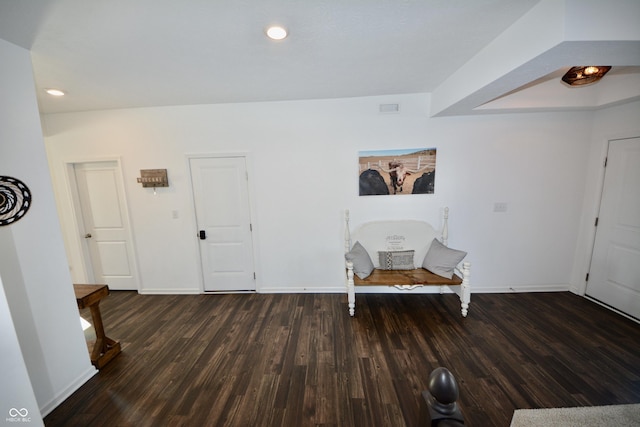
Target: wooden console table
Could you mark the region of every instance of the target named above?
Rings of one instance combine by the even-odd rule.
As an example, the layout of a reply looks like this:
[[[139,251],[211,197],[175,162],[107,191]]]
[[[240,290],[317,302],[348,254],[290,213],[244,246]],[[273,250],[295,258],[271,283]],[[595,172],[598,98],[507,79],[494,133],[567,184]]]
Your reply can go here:
[[[105,334],[99,307],[100,300],[109,295],[109,289],[107,285],[74,284],[74,290],[78,307],[80,309],[89,308],[90,310],[96,335],[96,339],[90,356],[92,364],[98,369],[100,369],[121,352],[121,348],[120,343],[109,338]]]

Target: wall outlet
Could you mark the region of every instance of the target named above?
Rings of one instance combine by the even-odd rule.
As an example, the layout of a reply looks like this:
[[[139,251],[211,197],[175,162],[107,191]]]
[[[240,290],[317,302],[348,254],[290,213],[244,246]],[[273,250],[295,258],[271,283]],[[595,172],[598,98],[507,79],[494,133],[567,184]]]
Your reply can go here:
[[[496,212],[502,213],[507,212],[508,208],[508,204],[505,202],[495,202],[493,211]]]

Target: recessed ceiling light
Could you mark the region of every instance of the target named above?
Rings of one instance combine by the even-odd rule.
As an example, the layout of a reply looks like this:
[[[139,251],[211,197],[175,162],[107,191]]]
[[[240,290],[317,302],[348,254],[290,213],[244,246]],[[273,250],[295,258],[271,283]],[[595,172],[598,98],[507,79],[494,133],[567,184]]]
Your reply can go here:
[[[278,26],[272,26],[267,28],[266,33],[268,37],[274,40],[281,40],[287,37],[287,31],[284,27]]]
[[[65,94],[62,90],[54,89],[47,89],[46,91],[49,95],[56,96],[64,96]]]

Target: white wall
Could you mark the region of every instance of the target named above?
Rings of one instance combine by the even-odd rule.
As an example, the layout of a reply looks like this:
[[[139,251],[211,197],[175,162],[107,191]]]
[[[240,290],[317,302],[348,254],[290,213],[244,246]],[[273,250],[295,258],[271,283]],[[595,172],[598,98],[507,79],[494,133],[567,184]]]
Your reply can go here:
[[[343,291],[343,209],[351,208],[352,225],[378,218],[423,218],[440,227],[443,206],[450,206],[450,246],[468,250],[475,291],[567,290],[571,285],[587,176],[593,112],[519,114],[440,118],[429,118],[426,94],[326,100],[149,108],[49,115],[45,117],[45,138],[66,235],[75,233],[63,165],[65,161],[121,158],[142,283],[142,293],[195,292],[201,291],[195,226],[186,156],[195,153],[246,152],[250,154],[258,278],[257,287],[260,292]],[[436,195],[358,197],[357,153],[360,149],[438,147]],[[156,196],[136,182],[140,169],[167,168],[171,187],[159,190]],[[400,114],[379,114],[379,103],[400,103]],[[78,248],[69,248],[73,275],[81,272]],[[493,213],[494,202],[507,202],[507,213]],[[179,219],[171,218],[174,210],[179,212]]]
[[[2,279],[0,276],[0,326],[0,359],[2,374],[3,387],[0,387],[0,423],[6,424],[26,420],[34,425],[43,425],[38,405],[36,401],[22,354],[7,300],[2,283]]]
[[[96,372],[90,362],[80,323],[56,210],[38,113],[29,52],[7,42],[0,40],[0,135],[0,174],[18,178],[28,186],[32,193],[32,206],[25,216],[14,224],[0,227],[0,276],[20,345],[7,355],[3,352],[0,360],[2,388],[15,390],[17,395],[26,392],[31,387],[42,413],[46,414]],[[30,384],[22,382],[9,382],[12,377],[4,374],[19,356],[23,359],[29,374]],[[7,414],[1,413],[0,420]]]

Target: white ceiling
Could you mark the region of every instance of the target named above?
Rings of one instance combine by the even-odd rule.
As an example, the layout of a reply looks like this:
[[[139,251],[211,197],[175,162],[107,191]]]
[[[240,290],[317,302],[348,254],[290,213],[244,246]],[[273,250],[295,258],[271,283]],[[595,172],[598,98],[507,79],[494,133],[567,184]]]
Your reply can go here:
[[[136,107],[331,98],[410,93],[433,92],[541,1],[534,0],[172,0],[0,0],[0,38],[30,50],[41,113],[50,113]],[[508,92],[523,96],[518,87],[529,91],[542,76],[534,73],[526,82],[516,80],[490,96],[499,100],[476,110],[515,109],[529,98],[507,103],[502,95]],[[277,22],[288,28],[290,37],[278,42],[268,40],[264,34],[265,26]],[[52,98],[43,91],[47,88],[59,88],[68,93],[64,98]],[[638,71],[634,68],[626,68],[626,75]]]

